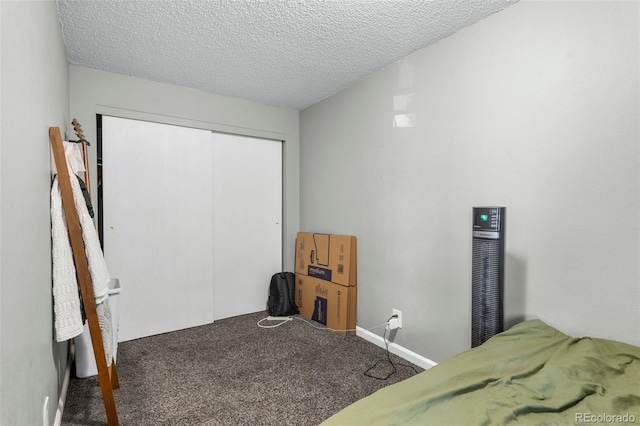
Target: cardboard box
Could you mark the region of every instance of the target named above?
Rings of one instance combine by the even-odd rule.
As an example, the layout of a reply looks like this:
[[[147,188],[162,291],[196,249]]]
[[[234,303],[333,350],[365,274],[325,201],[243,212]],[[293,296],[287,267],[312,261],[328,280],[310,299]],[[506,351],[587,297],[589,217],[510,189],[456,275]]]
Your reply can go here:
[[[306,318],[317,322],[335,330],[353,330],[356,326],[357,286],[345,286],[300,274],[296,274],[295,287],[295,302],[300,311],[300,315]]]
[[[295,272],[326,281],[347,286],[357,286],[357,254],[356,237],[352,236],[299,232],[296,241],[296,267]]]

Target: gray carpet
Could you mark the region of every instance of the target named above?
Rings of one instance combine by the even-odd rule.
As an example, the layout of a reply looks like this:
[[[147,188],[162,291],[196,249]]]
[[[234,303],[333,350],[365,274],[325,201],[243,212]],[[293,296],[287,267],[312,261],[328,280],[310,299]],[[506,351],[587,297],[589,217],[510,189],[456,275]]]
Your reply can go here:
[[[266,311],[217,321],[209,325],[120,343],[118,349],[118,371],[120,386],[115,395],[120,423],[124,425],[317,425],[341,409],[383,387],[416,374],[408,362],[391,354],[397,370],[387,381],[364,376],[365,371],[376,364],[369,374],[384,378],[393,369],[387,362],[375,363],[386,358],[386,351],[350,333],[319,330],[298,319],[277,328],[265,329],[256,326],[257,321],[267,316]],[[72,373],[63,414],[62,425],[104,425],[107,421],[97,378],[77,379]],[[273,324],[265,320],[262,325]]]

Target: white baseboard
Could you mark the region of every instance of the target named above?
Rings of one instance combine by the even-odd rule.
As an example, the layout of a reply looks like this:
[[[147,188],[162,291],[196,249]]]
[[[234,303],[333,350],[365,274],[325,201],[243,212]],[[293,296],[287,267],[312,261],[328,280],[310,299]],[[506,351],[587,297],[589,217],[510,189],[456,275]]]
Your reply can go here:
[[[437,363],[403,347],[393,342],[389,342],[388,347],[390,352],[412,363],[425,369],[428,369],[438,364]],[[377,335],[367,330],[360,327],[356,327],[356,335],[382,348],[386,348],[383,337]]]
[[[65,374],[60,394],[56,414],[54,422],[54,426],[60,426],[62,423],[63,412],[67,393],[70,380],[71,368],[73,360],[73,350],[70,343],[70,351],[65,371]]]

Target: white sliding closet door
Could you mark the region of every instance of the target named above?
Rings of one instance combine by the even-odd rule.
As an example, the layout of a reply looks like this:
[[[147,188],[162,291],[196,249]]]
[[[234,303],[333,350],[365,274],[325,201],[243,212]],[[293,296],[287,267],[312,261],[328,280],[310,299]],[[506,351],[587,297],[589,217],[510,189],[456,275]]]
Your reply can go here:
[[[266,309],[270,278],[274,273],[282,271],[282,142],[224,134],[213,133],[214,159],[213,201],[214,247],[215,319],[225,318]]]
[[[211,132],[203,130],[103,116],[103,221],[105,258],[112,276],[120,279],[122,288],[119,298],[120,304],[119,341],[123,341],[186,328],[213,322],[213,248],[212,155]]]
[[[121,280],[119,342],[210,323],[217,319],[265,310],[270,276],[282,270],[282,142],[231,135],[162,124],[102,116],[103,231],[105,257],[112,276]]]

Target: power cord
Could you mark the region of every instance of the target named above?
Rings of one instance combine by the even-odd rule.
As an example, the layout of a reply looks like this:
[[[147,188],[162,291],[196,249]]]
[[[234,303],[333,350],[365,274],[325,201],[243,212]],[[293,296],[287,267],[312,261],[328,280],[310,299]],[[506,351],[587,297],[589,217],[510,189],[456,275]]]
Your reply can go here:
[[[391,359],[389,350],[389,346],[387,338],[387,333],[389,330],[389,323],[392,319],[397,318],[397,315],[392,315],[386,322],[363,330],[368,331],[384,326],[385,326],[385,330],[383,334],[383,338],[385,345],[387,358],[379,360],[372,366],[363,373],[365,376],[379,380],[387,380],[397,372],[396,365],[412,369],[416,375],[420,372],[413,367],[413,366],[400,363],[394,363]],[[357,331],[357,329],[338,330],[325,327],[318,326],[309,321],[298,316],[278,317],[274,317],[268,316],[258,321],[257,326],[261,328],[274,328],[279,327],[288,322],[290,322],[294,319],[297,319],[306,323],[316,329],[337,332],[346,332]],[[384,377],[379,377],[369,373],[382,363],[387,363],[392,367],[392,371]],[[275,325],[261,325],[264,320],[282,320]]]
[[[385,345],[387,358],[376,361],[376,363],[365,371],[363,374],[368,377],[379,380],[387,380],[397,372],[396,365],[391,359],[390,355],[388,342],[387,337],[387,331],[389,331],[389,323],[393,318],[397,318],[397,315],[392,315],[385,324],[385,330],[383,334],[383,338]],[[370,372],[378,367],[381,363],[387,363],[392,367],[392,371],[383,377],[379,377],[371,373]],[[413,366],[400,363],[396,364],[400,366],[409,368],[413,370],[415,374],[420,373]]]
[[[321,327],[316,325],[311,322],[297,316],[294,317],[294,318],[304,322],[316,329],[329,331],[338,332],[350,332],[359,331],[356,329],[338,330],[329,328],[327,327]],[[369,331],[379,327],[387,325],[387,323],[383,323],[378,325],[362,330],[364,330]]]
[[[260,319],[257,323],[258,327],[263,328],[275,328],[280,326],[295,319],[302,321],[314,328],[320,330],[336,332],[350,332],[359,331],[356,329],[338,330],[322,326],[318,326],[311,322],[298,316],[278,317],[277,318],[282,320],[279,323],[271,325],[262,325],[262,322],[266,320],[274,320],[271,316]],[[384,326],[388,326],[388,320],[387,322],[362,330],[368,331]]]
[[[257,326],[261,328],[275,328],[281,326],[286,323],[292,321],[291,317],[278,317],[275,320],[282,320],[279,323],[271,325],[262,325],[261,323],[266,320],[274,320],[274,319],[275,318],[270,316],[268,317],[263,318],[257,322]]]

